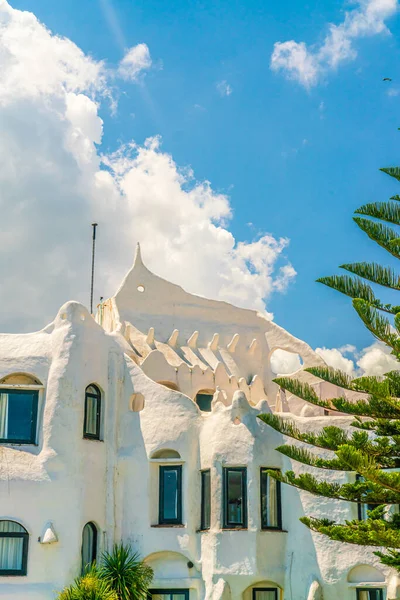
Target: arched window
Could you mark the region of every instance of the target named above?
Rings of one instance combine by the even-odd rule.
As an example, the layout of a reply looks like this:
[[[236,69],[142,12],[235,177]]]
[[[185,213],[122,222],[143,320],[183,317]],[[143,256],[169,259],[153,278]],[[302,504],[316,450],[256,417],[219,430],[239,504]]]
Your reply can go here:
[[[202,412],[211,412],[211,405],[214,393],[214,391],[210,390],[200,390],[196,395],[196,402]]]
[[[86,568],[96,561],[97,555],[97,540],[98,536],[97,529],[96,525],[92,522],[88,522],[83,528],[82,537],[82,572],[84,572]]]
[[[101,393],[99,389],[96,385],[92,384],[86,388],[85,395],[85,405],[84,428],[84,438],[100,440],[101,407]]]
[[[27,571],[28,539],[29,535],[25,528],[16,522],[7,520],[0,520],[0,576],[17,576],[26,575]]]
[[[157,383],[164,386],[165,387],[174,391],[179,391],[179,388],[176,383],[169,381],[158,381]]]
[[[0,388],[0,443],[15,444],[35,444],[37,435],[38,393],[37,387],[41,385],[40,381],[29,374],[21,373],[12,373],[0,379],[0,384],[10,386],[10,389]]]

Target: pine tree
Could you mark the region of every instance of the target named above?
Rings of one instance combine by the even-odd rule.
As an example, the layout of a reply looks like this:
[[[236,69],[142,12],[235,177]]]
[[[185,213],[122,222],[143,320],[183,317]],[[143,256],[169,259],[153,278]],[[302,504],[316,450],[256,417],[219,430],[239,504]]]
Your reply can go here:
[[[350,400],[344,392],[337,398],[322,400],[311,385],[289,377],[280,377],[274,380],[281,388],[310,403],[333,412],[352,415],[351,429],[328,425],[318,433],[302,433],[293,421],[271,414],[259,415],[263,421],[279,432],[303,444],[285,445],[276,448],[279,452],[296,461],[319,469],[354,472],[348,477],[353,483],[342,484],[329,482],[322,477],[306,473],[297,475],[292,471],[281,473],[270,470],[270,476],[284,483],[319,496],[376,506],[368,514],[368,519],[347,521],[343,524],[327,519],[304,517],[300,520],[311,529],[338,541],[386,548],[384,552],[376,551],[382,562],[400,571],[400,515],[387,510],[388,505],[400,505],[400,427],[400,371],[392,371],[381,377],[367,376],[352,378],[335,368],[319,367],[304,369],[320,380],[332,383],[342,389],[361,393],[357,401]],[[400,306],[382,303],[376,296],[370,283],[394,290],[400,290],[400,276],[390,267],[384,267],[376,263],[363,262],[341,265],[346,274],[320,278],[319,282],[352,298],[353,307],[364,324],[374,337],[390,348],[391,354],[400,361]],[[360,207],[353,218],[358,227],[380,246],[396,258],[400,258],[400,237],[392,225],[400,225],[400,195],[395,195],[387,202],[370,203]],[[400,167],[380,169],[400,182]],[[331,450],[331,459],[318,455],[318,449]]]

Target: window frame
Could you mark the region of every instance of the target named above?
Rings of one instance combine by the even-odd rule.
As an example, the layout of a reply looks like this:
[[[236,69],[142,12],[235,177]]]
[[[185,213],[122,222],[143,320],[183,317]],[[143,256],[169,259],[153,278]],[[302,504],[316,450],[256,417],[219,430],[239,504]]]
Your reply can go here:
[[[278,588],[274,587],[276,588],[252,588],[252,600],[256,600],[256,594],[258,591],[263,592],[275,592],[275,600],[278,600]]]
[[[83,526],[82,530],[82,534],[81,539],[82,537],[81,550],[81,572],[84,573],[88,565],[92,565],[97,560],[98,550],[98,529],[96,525],[93,521],[89,521]],[[83,562],[84,537],[84,532],[86,527],[90,526],[93,534],[93,542],[91,550],[91,562],[84,565]]]
[[[101,414],[102,394],[100,388],[96,384],[92,383],[85,388],[84,422],[83,425],[83,439],[100,440],[101,438]],[[87,424],[88,398],[97,398],[96,423],[96,433],[94,434],[86,432]],[[94,394],[87,391],[91,386],[97,390],[97,394]]]
[[[148,600],[151,600],[153,595],[158,594],[176,594],[185,595],[185,600],[189,600],[189,592],[190,592],[189,588],[177,589],[167,588],[165,589],[149,589],[148,596]]]
[[[158,525],[183,525],[182,518],[182,465],[159,465],[159,506]],[[177,471],[177,517],[173,519],[164,518],[163,515],[165,507],[164,504],[164,479],[163,474],[167,471]]]
[[[384,600],[385,596],[384,594],[385,590],[385,588],[379,587],[362,587],[360,588],[356,588],[357,598],[357,600],[360,600],[360,592],[365,592],[365,591],[369,592],[371,591],[380,592],[380,598],[377,599],[380,600]]]
[[[211,523],[211,469],[205,469],[200,472],[201,474],[201,511],[200,528],[202,531],[206,531],[210,529]],[[208,504],[209,508],[208,525],[205,516],[205,509],[206,505],[205,500],[205,492],[204,477],[208,475],[209,481],[209,493]]]
[[[30,439],[16,439],[0,438],[0,444],[16,444],[20,445],[24,444],[35,445],[37,444],[37,424],[38,416],[39,394],[39,389],[29,389],[29,387],[23,388],[25,389],[1,388],[0,391],[1,394],[5,393],[9,395],[22,395],[27,393],[27,392],[33,395],[32,409],[31,416],[31,422]]]
[[[234,529],[248,529],[247,491],[247,467],[231,467],[225,466],[223,469],[223,529],[233,530]],[[229,478],[228,476],[229,472],[238,472],[242,473],[242,519],[241,523],[233,523],[228,520],[228,492]]]
[[[24,529],[24,532],[0,532],[0,538],[23,538],[22,558],[21,565],[21,569],[0,569],[0,577],[17,576],[26,576],[27,574],[28,551],[29,543],[29,534],[25,527],[18,522],[10,519],[0,519],[1,522],[7,521],[15,523]]]
[[[276,481],[277,485],[276,491],[277,499],[278,524],[276,527],[267,525],[263,519],[263,475],[269,476],[265,471],[275,471],[280,472],[281,470],[275,467],[260,467],[260,510],[261,530],[282,531],[282,489],[280,481]]]
[[[372,504],[357,502],[357,510],[358,520],[362,521],[366,521],[369,518],[367,514],[367,511],[372,510],[378,506],[378,504]],[[363,476],[358,473],[356,473],[356,482],[359,481],[365,481],[363,477]],[[365,517],[363,516],[363,512],[365,509]]]

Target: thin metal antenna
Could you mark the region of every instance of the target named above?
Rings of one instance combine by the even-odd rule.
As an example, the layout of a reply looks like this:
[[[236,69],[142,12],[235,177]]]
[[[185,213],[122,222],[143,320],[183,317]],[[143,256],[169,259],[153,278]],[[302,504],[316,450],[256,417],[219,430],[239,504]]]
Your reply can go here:
[[[94,280],[94,276],[95,254],[96,233],[96,229],[98,225],[97,223],[92,223],[93,232],[92,243],[92,260],[91,281],[90,306],[90,313],[93,314],[93,296]]]

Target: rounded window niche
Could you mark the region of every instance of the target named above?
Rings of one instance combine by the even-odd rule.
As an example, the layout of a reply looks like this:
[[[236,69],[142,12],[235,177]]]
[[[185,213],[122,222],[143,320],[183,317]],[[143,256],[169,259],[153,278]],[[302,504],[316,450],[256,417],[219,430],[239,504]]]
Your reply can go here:
[[[292,374],[301,369],[303,365],[303,361],[300,355],[296,353],[280,349],[275,349],[272,353],[270,357],[270,366],[273,373],[279,375],[288,375]]]
[[[12,373],[0,379],[0,385],[22,385],[26,386],[33,385],[42,385],[42,382],[37,378],[29,374],[25,373]]]
[[[174,391],[179,391],[178,385],[173,382],[167,381],[158,381],[157,383],[160,385],[162,385],[167,388]]]
[[[355,583],[359,584],[368,583],[385,583],[385,577],[383,573],[372,565],[363,565],[359,565],[350,570],[347,578],[349,583]]]
[[[156,451],[151,455],[151,459],[181,459],[180,453],[175,450],[171,449],[161,449]]]
[[[211,406],[213,398],[215,392],[212,390],[200,390],[196,395],[195,401],[199,408],[202,412],[211,412],[212,409]]]

